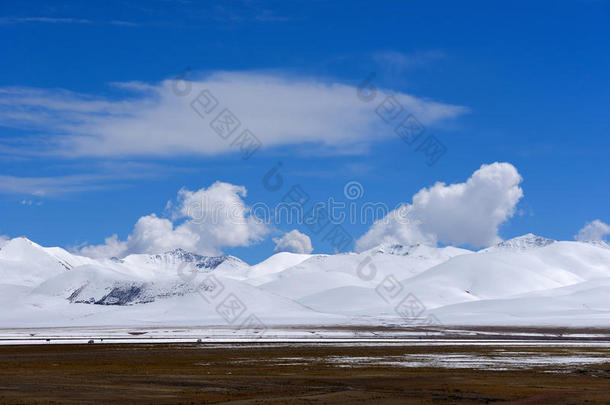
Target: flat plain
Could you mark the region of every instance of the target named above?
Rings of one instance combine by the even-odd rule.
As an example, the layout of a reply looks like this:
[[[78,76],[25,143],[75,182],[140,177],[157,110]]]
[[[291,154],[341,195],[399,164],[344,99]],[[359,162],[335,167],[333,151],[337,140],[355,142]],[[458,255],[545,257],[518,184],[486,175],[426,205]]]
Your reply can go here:
[[[259,342],[255,343],[71,344],[0,346],[0,403],[23,404],[70,403],[74,404],[109,403],[147,404],[158,403],[204,404],[211,403],[250,404],[345,404],[364,403],[397,404],[476,404],[487,403],[510,404],[610,404],[610,351],[607,342],[599,345],[589,342],[571,344],[539,345],[533,343],[457,344],[411,345],[403,343],[301,343]]]

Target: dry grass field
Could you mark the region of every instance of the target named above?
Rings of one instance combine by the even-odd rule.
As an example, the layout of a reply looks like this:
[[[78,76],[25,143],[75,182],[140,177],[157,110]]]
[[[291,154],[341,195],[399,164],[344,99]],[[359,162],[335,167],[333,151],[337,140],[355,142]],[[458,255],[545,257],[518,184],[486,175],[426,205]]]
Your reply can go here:
[[[204,344],[123,344],[0,346],[0,403],[21,404],[49,404],[56,403],[89,404],[114,403],[137,404],[179,403],[186,404],[221,403],[242,404],[435,404],[439,403],[456,404],[610,404],[610,360],[607,348],[518,347],[460,346],[353,345],[321,344],[304,345],[259,343],[226,345]],[[533,358],[550,357],[577,359],[586,356],[598,358],[598,363],[585,365],[567,361],[544,365],[487,367],[475,363],[515,358],[522,359],[525,364]],[[452,358],[466,359],[455,367],[415,363],[405,366],[410,360],[431,358],[445,360]]]

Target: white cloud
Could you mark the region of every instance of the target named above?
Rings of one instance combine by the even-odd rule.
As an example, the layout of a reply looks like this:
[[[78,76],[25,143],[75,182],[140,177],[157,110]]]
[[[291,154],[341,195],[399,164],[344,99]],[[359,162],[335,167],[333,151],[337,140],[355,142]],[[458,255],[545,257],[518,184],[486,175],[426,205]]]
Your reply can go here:
[[[121,186],[125,182],[149,178],[157,179],[178,172],[187,170],[176,164],[171,166],[151,163],[122,161],[113,161],[93,164],[87,161],[87,171],[96,170],[98,171],[82,174],[73,174],[50,177],[23,177],[4,175],[0,175],[0,194],[12,194],[42,197],[51,197],[65,194],[96,190],[103,190]],[[82,170],[83,165],[65,166],[73,171]],[[24,198],[24,205],[30,200]]]
[[[384,138],[395,137],[391,126],[383,121],[373,110],[384,99],[381,90],[374,101],[366,103],[358,98],[356,88],[345,84],[324,82],[313,79],[275,74],[217,72],[197,80],[179,82],[167,80],[157,84],[131,82],[118,86],[134,94],[121,93],[120,98],[112,100],[60,90],[48,90],[25,88],[0,88],[0,125],[44,132],[47,149],[42,151],[41,144],[30,145],[29,153],[44,153],[71,156],[110,156],[143,155],[171,156],[182,154],[213,155],[237,151],[237,145],[230,145],[244,129],[249,129],[262,143],[262,148],[285,145],[306,144],[323,148],[334,153],[346,153],[363,150],[367,146]],[[393,93],[405,109],[425,125],[429,126],[465,113],[467,108],[420,99],[403,93]],[[221,138],[210,127],[210,122],[225,108],[229,108],[242,123],[228,139]],[[207,88],[218,102],[214,110],[203,118],[193,110],[190,103]],[[180,97],[175,89],[189,93]]]
[[[437,240],[436,235],[432,234],[427,234],[422,231],[420,221],[414,220],[413,207],[409,204],[404,204],[395,210],[391,211],[383,218],[375,222],[367,232],[360,238],[356,242],[355,251],[363,251],[381,244],[412,244],[423,243],[431,245],[436,244]]]
[[[274,251],[279,252],[305,253],[310,254],[313,250],[311,240],[308,235],[302,233],[295,229],[291,231],[286,233],[280,238],[274,238],[273,240],[276,244]]]
[[[34,23],[63,24],[105,24],[129,27],[138,27],[140,24],[128,21],[121,20],[101,21],[94,21],[86,19],[72,18],[42,17],[2,17],[0,20],[0,25],[10,25]]]
[[[404,53],[390,50],[388,51],[380,51],[373,54],[373,59],[383,67],[389,71],[397,73],[412,68],[416,68],[424,66],[441,59],[445,58],[445,54],[438,50],[421,51],[410,53]]]
[[[14,24],[27,23],[56,23],[79,24],[89,24],[93,22],[86,19],[65,18],[43,17],[4,17],[0,19],[0,25]]]
[[[216,182],[208,188],[195,191],[183,190],[179,192],[178,206],[174,213],[174,218],[189,218],[186,222],[179,227],[187,230],[198,235],[200,239],[198,246],[200,251],[210,245],[231,247],[236,246],[246,246],[254,242],[259,241],[268,233],[268,227],[261,220],[250,214],[250,210],[242,198],[247,196],[247,191],[245,187],[221,182]]]
[[[98,245],[93,245],[85,246],[79,249],[73,249],[79,254],[97,259],[101,259],[115,257],[121,257],[125,255],[127,251],[127,242],[121,241],[118,239],[118,235],[115,234],[110,237],[108,237],[104,240],[104,244]]]
[[[413,196],[412,203],[404,205],[373,225],[356,243],[356,250],[362,251],[384,242],[401,243],[433,243],[438,242],[455,245],[488,246],[500,241],[498,234],[498,227],[514,214],[516,204],[524,194],[519,186],[522,179],[515,167],[508,163],[496,163],[481,166],[466,182],[448,185],[438,182],[431,187],[422,189]]]
[[[36,196],[40,197],[45,196],[50,196],[75,192],[101,189],[109,187],[99,184],[94,184],[104,180],[108,180],[108,176],[98,175],[73,175],[53,177],[18,177],[14,176],[0,175],[0,193],[7,194],[22,194]],[[21,203],[25,205],[29,201],[25,200]]]
[[[223,247],[247,246],[259,242],[268,232],[268,226],[250,214],[250,210],[242,198],[247,195],[244,187],[221,182],[216,182],[209,187],[194,191],[183,189],[179,192],[176,205],[173,209],[172,219],[160,218],[153,214],[141,217],[126,240],[122,241],[115,235],[106,239],[104,244],[84,247],[79,250],[81,254],[96,258],[101,258],[114,256],[121,257],[135,253],[159,253],[179,248],[206,255],[218,255]]]
[[[575,235],[575,239],[579,241],[599,241],[603,240],[606,235],[610,235],[610,225],[607,224],[598,219],[597,219],[588,223],[581,229],[579,231],[577,235]]]

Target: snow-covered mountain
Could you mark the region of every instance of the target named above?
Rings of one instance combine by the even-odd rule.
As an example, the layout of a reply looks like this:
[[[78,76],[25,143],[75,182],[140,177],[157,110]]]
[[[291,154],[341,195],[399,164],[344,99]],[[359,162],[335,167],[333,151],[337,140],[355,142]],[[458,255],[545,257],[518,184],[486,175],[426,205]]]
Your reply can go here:
[[[23,237],[10,240],[0,248],[0,302],[5,310],[0,313],[0,327],[38,326],[183,325],[208,325],[237,326],[254,318],[266,324],[305,324],[390,323],[409,324],[432,313],[444,324],[597,325],[610,326],[610,251],[607,244],[556,241],[528,234],[477,252],[453,247],[436,247],[424,245],[381,245],[363,252],[332,255],[280,253],[252,266],[233,256],[202,256],[179,249],[161,254],[134,254],[121,259],[95,260],[72,254],[61,248],[45,248]],[[408,318],[400,307],[408,297],[416,310]],[[231,303],[232,314],[223,310]]]
[[[23,237],[19,237],[8,241],[0,248],[0,275],[2,284],[11,284],[32,287],[54,276],[82,265],[94,263],[95,261],[85,257],[73,255],[63,249],[57,247],[49,248],[45,248]]]
[[[518,250],[527,250],[532,248],[541,247],[547,246],[556,241],[529,233],[522,236],[498,243],[495,247],[488,248],[487,250],[509,249]]]
[[[182,249],[176,249],[172,251],[154,255],[144,254],[136,254],[130,255],[121,260],[115,259],[115,263],[121,264],[127,274],[136,274],[153,279],[161,277],[175,277],[180,269],[187,267],[193,271],[200,273],[204,273],[214,271],[222,271],[225,276],[230,277],[241,278],[245,277],[250,266],[241,260],[231,255],[213,256],[204,256],[188,252]]]

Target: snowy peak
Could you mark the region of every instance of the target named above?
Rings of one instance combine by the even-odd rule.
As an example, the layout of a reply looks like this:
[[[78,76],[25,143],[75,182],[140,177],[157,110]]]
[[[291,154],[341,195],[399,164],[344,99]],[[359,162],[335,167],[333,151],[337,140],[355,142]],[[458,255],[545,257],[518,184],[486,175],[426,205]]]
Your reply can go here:
[[[601,240],[586,240],[580,242],[585,243],[599,247],[607,249],[610,249],[610,245],[608,242]]]
[[[392,255],[405,256],[413,253],[421,244],[412,244],[408,245],[396,244],[382,244],[368,251],[369,253],[374,254],[387,254]]]
[[[148,279],[154,279],[158,277],[167,277],[171,278],[176,276],[187,267],[196,272],[219,272],[228,277],[243,277],[251,266],[241,260],[231,255],[209,256],[201,255],[187,251],[183,249],[176,249],[160,254],[132,254],[120,260],[114,259],[110,259],[107,263],[123,273]]]
[[[444,247],[431,246],[431,245],[417,243],[419,244],[383,244],[362,253],[375,256],[382,255],[399,256],[405,258],[421,259],[425,260],[432,259],[442,259],[446,260],[451,257],[472,252],[468,250],[450,246]]]
[[[45,248],[23,237],[18,237],[5,242],[0,250],[0,279],[3,283],[28,286],[33,286],[48,278],[66,271],[71,270],[80,265],[93,262],[93,260],[79,256],[73,255],[63,249],[57,247]]]
[[[248,273],[248,277],[252,280],[257,279],[251,283],[257,285],[271,280],[274,275],[292,267],[296,266],[313,257],[326,257],[323,255],[319,255],[303,254],[287,252],[280,252],[251,267]]]
[[[555,240],[546,238],[532,234],[533,233],[529,233],[506,241],[501,242],[496,245],[496,248],[504,249],[521,250],[525,250],[533,248],[538,248],[546,246],[556,242]]]
[[[54,266],[58,264],[65,269],[69,270],[78,265],[90,262],[92,260],[82,257],[73,255],[61,248],[57,247],[43,247],[24,237],[17,237],[6,242],[0,249],[0,259],[16,262],[22,262],[34,265],[39,265]]]
[[[245,262],[231,255],[207,256],[197,254],[180,248],[160,254],[149,255],[139,254],[129,255],[119,262],[124,263],[137,263],[162,267],[174,267],[186,263],[191,265],[199,269],[208,270],[214,270],[224,263],[228,265],[239,266],[248,266]]]
[[[193,265],[199,269],[208,269],[212,270],[215,269],[224,262],[234,262],[245,263],[236,257],[228,255],[214,256],[205,256],[193,253],[180,248],[161,254],[151,256],[151,260],[154,262],[177,263],[188,263]]]
[[[24,257],[28,252],[37,251],[41,251],[44,249],[39,245],[24,237],[18,237],[6,241],[0,249],[0,257],[7,259],[13,259],[19,257]]]

